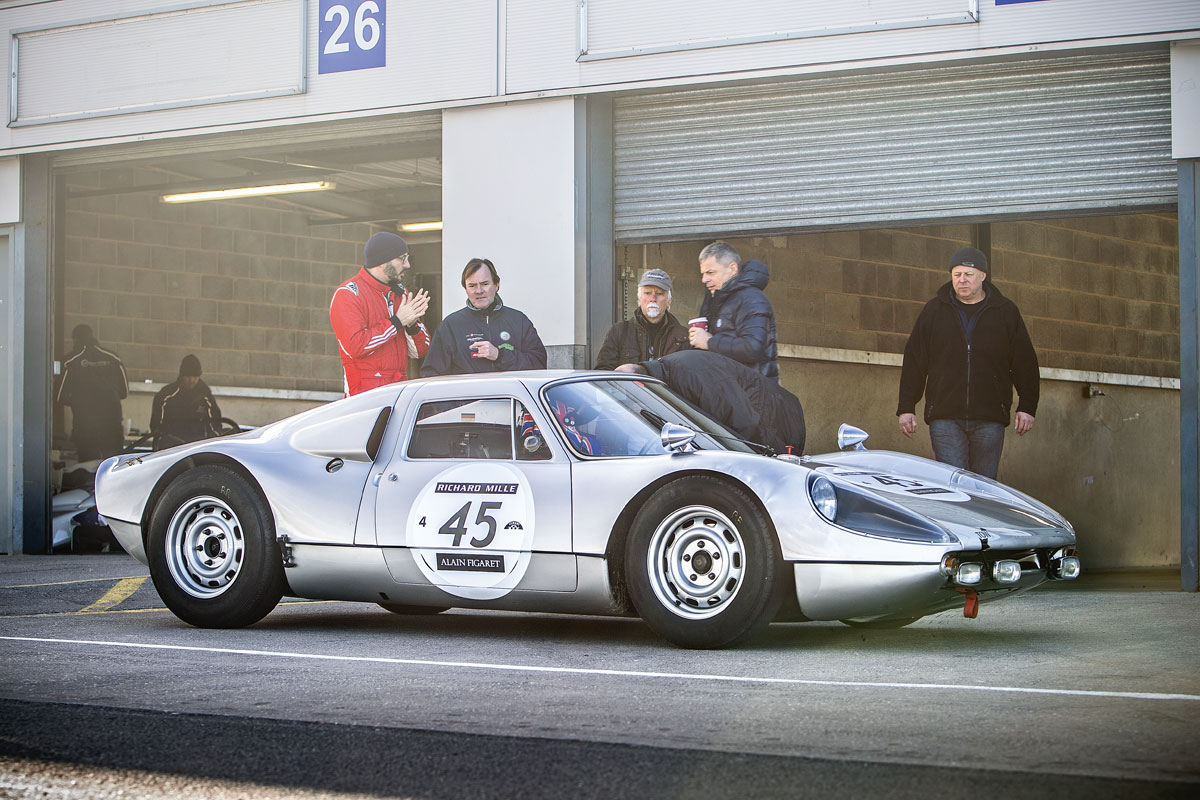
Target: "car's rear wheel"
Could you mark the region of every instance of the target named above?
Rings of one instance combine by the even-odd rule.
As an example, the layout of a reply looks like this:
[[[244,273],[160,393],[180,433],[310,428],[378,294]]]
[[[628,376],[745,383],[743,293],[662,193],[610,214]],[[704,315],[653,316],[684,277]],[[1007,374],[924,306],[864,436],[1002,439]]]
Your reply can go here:
[[[438,614],[448,610],[449,607],[437,607],[410,605],[385,602],[376,603],[382,608],[390,612],[401,615],[429,615]]]
[[[285,587],[281,556],[275,539],[273,517],[266,501],[245,478],[227,467],[208,465],[188,470],[170,484],[157,503],[151,517],[147,549],[150,571],[155,587],[168,608],[182,620],[198,627],[229,628],[246,626],[259,620],[277,606]]]
[[[733,484],[707,476],[689,476],[673,481],[655,492],[634,518],[625,554],[625,567],[631,598],[640,616],[658,634],[677,645],[692,648],[717,648],[733,644],[766,626],[778,611],[783,594],[782,561],[773,529],[764,511],[746,492]]]

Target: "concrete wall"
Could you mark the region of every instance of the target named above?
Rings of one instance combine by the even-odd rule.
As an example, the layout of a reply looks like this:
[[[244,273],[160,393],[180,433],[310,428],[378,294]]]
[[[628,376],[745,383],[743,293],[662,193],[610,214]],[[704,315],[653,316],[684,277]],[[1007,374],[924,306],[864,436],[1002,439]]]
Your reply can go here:
[[[1170,567],[1179,563],[1180,544],[1179,437],[1179,395],[1177,391],[1102,384],[1103,396],[1084,400],[1079,382],[1042,380],[1042,398],[1034,429],[1022,438],[1008,428],[998,479],[1051,505],[1066,516],[1076,528],[1085,565],[1090,568]],[[781,361],[781,381],[802,400],[808,429],[807,454],[835,451],[837,425],[845,421],[871,433],[867,448],[905,452],[933,458],[927,428],[922,422],[912,441],[902,436],[896,423],[895,398],[899,377],[899,367],[788,359]]]
[[[1177,225],[1173,213],[993,223],[981,232],[991,237],[991,279],[1021,309],[1043,367],[1155,376],[1178,377],[1179,349]],[[948,279],[948,259],[956,248],[973,242],[980,232],[966,224],[731,239],[744,259],[759,258],[772,268],[767,293],[775,307],[779,343],[900,354],[920,309]],[[620,247],[617,261],[633,282],[645,266],[665,268],[675,279],[674,309],[686,315],[698,309],[701,297],[697,254],[707,241]]]

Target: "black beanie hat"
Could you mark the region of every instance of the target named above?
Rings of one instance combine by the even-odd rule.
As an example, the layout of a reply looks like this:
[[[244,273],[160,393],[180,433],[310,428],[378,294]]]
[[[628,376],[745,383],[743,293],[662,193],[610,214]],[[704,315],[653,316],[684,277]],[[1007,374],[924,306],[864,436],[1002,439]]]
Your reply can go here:
[[[200,361],[194,354],[189,354],[182,359],[179,372],[180,377],[190,376],[199,377],[202,373]]]
[[[990,273],[986,255],[979,250],[973,247],[962,247],[955,251],[950,260],[949,269],[952,270],[957,266],[968,266],[986,273]]]
[[[96,344],[96,340],[92,328],[86,324],[79,324],[73,330],[72,337],[75,343],[80,344]]]
[[[369,268],[379,266],[407,254],[409,250],[406,241],[395,233],[380,231],[372,235],[368,240],[364,249],[364,266]]]

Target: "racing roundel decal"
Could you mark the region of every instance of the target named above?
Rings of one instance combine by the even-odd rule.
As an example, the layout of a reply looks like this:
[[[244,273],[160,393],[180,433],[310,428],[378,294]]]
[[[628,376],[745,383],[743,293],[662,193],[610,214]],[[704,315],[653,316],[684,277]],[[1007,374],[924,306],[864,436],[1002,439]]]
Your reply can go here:
[[[851,483],[873,490],[926,499],[955,502],[965,502],[971,499],[968,494],[953,488],[909,477],[905,477],[879,472],[860,470],[844,470],[835,468],[828,470],[829,474]]]
[[[420,570],[431,583],[455,596],[477,600],[497,599],[508,593],[519,583],[529,565],[534,529],[534,507],[531,491],[525,476],[512,465],[494,462],[478,462],[454,466],[436,475],[419,493],[410,512],[407,529],[407,541]]]

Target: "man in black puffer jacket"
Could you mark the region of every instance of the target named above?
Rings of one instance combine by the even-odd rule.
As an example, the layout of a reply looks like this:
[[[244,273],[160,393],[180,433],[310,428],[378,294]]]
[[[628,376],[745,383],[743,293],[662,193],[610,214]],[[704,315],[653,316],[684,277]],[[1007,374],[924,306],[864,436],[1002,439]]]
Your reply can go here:
[[[700,316],[707,319],[706,327],[693,326],[688,332],[692,348],[719,353],[746,365],[778,384],[779,374],[777,358],[776,329],[772,306],[764,291],[769,279],[769,271],[765,263],[754,259],[743,264],[735,248],[722,240],[706,245],[699,255],[701,279],[709,293],[701,306]]]
[[[674,392],[747,441],[766,445],[778,453],[802,454],[806,436],[803,408],[797,397],[760,373],[722,355],[698,350],[687,350],[668,355],[662,358],[618,367],[619,371],[647,374],[664,381]]]

